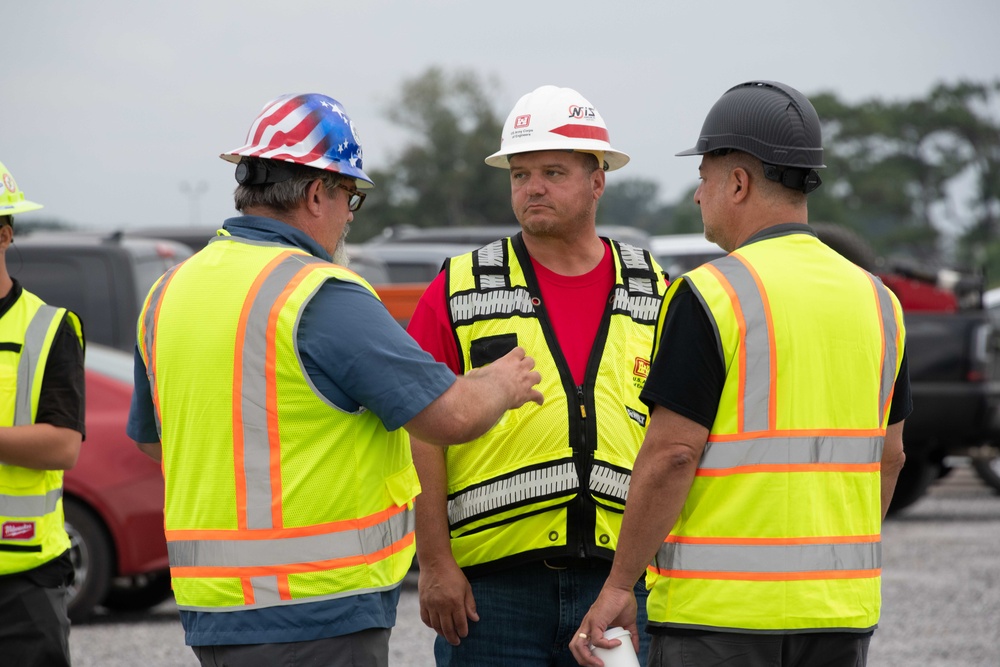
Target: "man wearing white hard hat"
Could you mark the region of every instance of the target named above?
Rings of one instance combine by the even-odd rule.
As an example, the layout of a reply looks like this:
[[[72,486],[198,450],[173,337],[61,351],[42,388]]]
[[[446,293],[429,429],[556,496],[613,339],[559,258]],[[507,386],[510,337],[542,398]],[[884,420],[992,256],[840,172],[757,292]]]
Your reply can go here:
[[[241,667],[306,664],[333,667],[385,667],[401,584],[413,561],[413,499],[420,490],[404,427],[439,445],[455,444],[479,437],[509,409],[543,397],[532,388],[540,379],[520,347],[483,373],[461,379],[421,350],[395,322],[366,281],[337,261],[347,228],[373,183],[365,172],[355,126],[338,101],[322,94],[285,95],[267,104],[252,125],[245,145],[221,156],[236,165],[235,205],[243,215],[230,219],[205,248],[161,278],[148,295],[138,324],[135,387],[127,431],[145,453],[162,462],[165,479],[164,519],[173,588],[186,638],[203,665]]]
[[[486,164],[509,171],[512,207],[522,232],[448,261],[421,298],[408,329],[422,346],[458,373],[470,373],[491,363],[515,345],[523,347],[538,363],[546,402],[509,412],[494,428],[470,445],[443,449],[428,446],[412,433],[414,456],[424,489],[417,501],[417,536],[422,620],[439,633],[434,650],[438,665],[573,665],[568,645],[585,611],[597,596],[614,555],[633,462],[645,432],[649,413],[639,399],[656,336],[657,314],[666,285],[661,270],[645,250],[597,236],[595,211],[605,188],[605,172],[623,167],[630,157],[612,147],[603,118],[589,101],[575,90],[544,85],[519,99],[504,124],[500,150],[486,158]],[[645,598],[644,581],[636,582],[636,596]]]
[[[9,275],[6,257],[13,242],[13,216],[43,208],[25,198],[8,170],[0,163],[0,375],[0,501],[0,655],[4,664],[35,667],[57,667],[70,664],[69,637],[70,624],[67,613],[68,591],[74,573],[62,504],[63,472],[75,466],[84,436],[84,340],[81,322],[73,312],[46,304]]]

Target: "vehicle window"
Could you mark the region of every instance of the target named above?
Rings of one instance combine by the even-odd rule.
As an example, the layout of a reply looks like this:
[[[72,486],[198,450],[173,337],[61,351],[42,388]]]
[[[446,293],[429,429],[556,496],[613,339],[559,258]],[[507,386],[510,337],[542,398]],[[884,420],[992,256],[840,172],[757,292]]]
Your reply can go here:
[[[120,350],[97,345],[88,345],[85,354],[85,366],[114,379],[130,384],[134,384],[134,357]]]
[[[154,255],[144,257],[135,257],[136,285],[138,302],[137,306],[141,309],[143,302],[156,281],[178,260],[174,258],[167,259]]]
[[[24,288],[38,296],[48,304],[67,308],[77,313],[84,325],[86,339],[114,344],[119,338],[119,319],[113,316],[111,300],[121,296],[108,291],[117,289],[112,276],[112,268],[107,257],[79,252],[75,254],[56,252],[49,249],[26,247],[14,252],[8,251],[8,267],[12,275],[19,280]]]

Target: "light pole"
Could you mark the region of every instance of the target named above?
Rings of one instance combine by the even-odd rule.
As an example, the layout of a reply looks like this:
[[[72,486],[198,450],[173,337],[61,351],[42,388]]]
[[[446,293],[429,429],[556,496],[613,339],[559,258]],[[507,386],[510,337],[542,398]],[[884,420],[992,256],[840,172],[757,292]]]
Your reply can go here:
[[[203,180],[193,184],[183,180],[180,184],[180,191],[188,197],[190,201],[190,222],[191,226],[198,226],[200,223],[200,208],[199,201],[201,196],[207,192],[208,188],[208,183]]]

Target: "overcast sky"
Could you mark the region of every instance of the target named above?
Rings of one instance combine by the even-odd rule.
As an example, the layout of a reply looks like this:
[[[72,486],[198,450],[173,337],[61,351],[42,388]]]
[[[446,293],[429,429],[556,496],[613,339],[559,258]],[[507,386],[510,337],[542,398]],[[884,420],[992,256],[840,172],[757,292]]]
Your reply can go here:
[[[576,88],[599,110],[609,127],[613,147],[631,154],[631,163],[608,178],[641,177],[657,182],[663,201],[673,201],[696,181],[698,159],[673,157],[694,143],[706,112],[728,87],[750,79],[776,79],[810,94],[830,90],[852,103],[871,98],[906,99],[924,97],[936,83],[966,79],[983,82],[1000,79],[1000,2],[989,0],[689,1],[535,0],[531,2],[343,0],[173,0],[155,3],[138,0],[22,0],[4,3],[4,73],[0,96],[0,156],[28,197],[46,208],[29,216],[52,217],[84,227],[106,229],[168,224],[219,224],[233,214],[233,166],[217,158],[219,153],[242,145],[250,124],[265,102],[282,93],[321,92],[340,100],[358,127],[368,170],[386,168],[408,137],[385,119],[385,106],[398,97],[401,83],[433,66],[497,77],[496,107],[502,119],[521,95],[545,83]],[[364,224],[363,209],[354,224]]]

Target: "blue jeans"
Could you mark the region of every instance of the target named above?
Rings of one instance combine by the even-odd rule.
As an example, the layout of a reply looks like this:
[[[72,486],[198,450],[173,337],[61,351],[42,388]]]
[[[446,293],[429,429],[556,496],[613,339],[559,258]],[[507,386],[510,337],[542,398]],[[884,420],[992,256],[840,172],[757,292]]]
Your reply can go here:
[[[609,573],[610,566],[590,569],[551,569],[541,561],[470,580],[480,622],[469,622],[469,634],[455,648],[440,636],[436,638],[434,650],[437,667],[578,667],[568,647],[584,616],[598,595]],[[640,664],[645,665],[651,637],[645,632],[646,616],[645,602],[647,595],[643,578],[634,587],[638,605],[637,625],[640,631]]]

